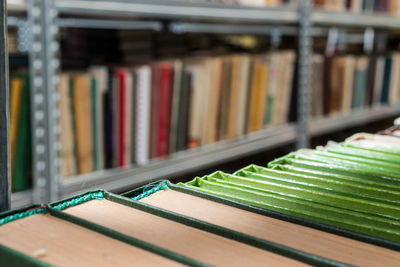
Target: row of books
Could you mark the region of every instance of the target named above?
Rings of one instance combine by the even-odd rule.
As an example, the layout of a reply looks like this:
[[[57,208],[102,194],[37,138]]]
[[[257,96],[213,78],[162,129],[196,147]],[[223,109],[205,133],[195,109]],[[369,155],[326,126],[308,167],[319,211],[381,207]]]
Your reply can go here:
[[[177,185],[161,180],[119,195],[102,190],[92,191],[50,204],[33,206],[0,214],[0,262],[7,265],[64,266],[99,265],[204,266],[306,266],[397,266],[400,261],[399,199],[400,159],[400,138],[382,135],[356,134],[342,143],[331,143],[316,150],[301,150],[270,162],[267,167],[251,165],[230,174],[218,172]],[[393,133],[393,129],[384,132]]]
[[[11,163],[12,185],[12,190],[13,192],[24,190],[30,187],[31,179],[30,181],[31,173],[31,146],[30,99],[30,92],[29,75],[25,73],[13,73],[10,77],[10,130],[11,152]]]
[[[220,140],[231,139],[260,130],[270,125],[284,124],[288,121],[295,65],[295,55],[293,51],[281,51],[254,55],[240,54],[212,57],[202,57],[179,60],[156,62],[131,68],[120,68],[94,67],[84,72],[66,72],[61,75],[59,90],[60,94],[62,165],[61,172],[64,177],[103,169],[128,166],[132,164],[144,165],[154,158],[162,158],[175,152],[214,143]]]
[[[372,55],[368,56],[346,55],[340,55],[331,57],[327,57],[320,55],[314,55],[311,59],[312,76],[311,77],[311,93],[312,97],[311,112],[312,116],[319,116],[337,113],[347,113],[353,110],[381,104],[397,104],[400,100],[400,53],[395,52],[385,55]]]
[[[367,13],[371,14],[372,13],[387,14],[391,15],[396,16],[400,14],[400,3],[396,0],[314,0],[314,7],[325,9],[331,11],[341,11],[339,12],[348,11],[358,13]]]
[[[400,242],[399,220],[400,216],[399,199],[400,193],[400,138],[396,136],[360,133],[354,135],[341,143],[330,142],[327,146],[314,149],[304,149],[294,152],[268,163],[268,167],[251,165],[231,174],[219,172],[197,178],[182,185],[193,189],[213,194],[263,208],[357,232],[383,239]]]

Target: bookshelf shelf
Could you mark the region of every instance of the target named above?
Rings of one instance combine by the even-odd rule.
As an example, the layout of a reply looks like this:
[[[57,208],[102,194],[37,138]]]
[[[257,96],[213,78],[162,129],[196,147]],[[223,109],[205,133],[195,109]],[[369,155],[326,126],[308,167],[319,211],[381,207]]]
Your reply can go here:
[[[357,126],[372,122],[381,120],[387,118],[394,117],[400,115],[400,104],[390,106],[378,106],[367,109],[358,110],[353,112],[349,114],[336,115],[323,118],[319,118],[311,120],[309,130],[311,136],[316,136],[343,129]]]
[[[118,29],[141,30],[148,30],[161,31],[163,27],[162,23],[157,21],[143,21],[121,20],[99,19],[82,19],[73,18],[75,19],[67,18],[58,18],[55,23],[60,27],[77,27],[84,28],[107,29]]]
[[[118,190],[123,189],[129,186],[133,186],[145,183],[155,179],[171,177],[190,171],[192,171],[257,152],[281,146],[295,141],[295,125],[283,125],[270,128],[233,140],[222,141],[217,143],[199,148],[177,153],[165,160],[157,160],[147,165],[138,167],[132,167],[128,169],[117,169],[102,171],[85,175],[67,178],[61,182],[61,196],[64,197],[84,191],[96,188],[103,188],[109,190]]]
[[[313,24],[318,25],[322,25],[331,26],[333,25],[347,27],[360,27],[365,28],[367,27],[391,29],[396,29],[400,28],[400,20],[398,17],[385,14],[367,14],[348,12],[336,12],[330,11],[314,10],[312,13],[312,20]]]
[[[236,5],[206,4],[187,3],[176,1],[105,1],[98,1],[94,6],[92,1],[78,0],[60,0],[56,2],[56,7],[59,12],[66,15],[100,17],[118,16],[119,18],[136,16],[143,18],[173,19],[176,20],[182,19],[197,20],[220,21],[251,22],[277,22],[296,23],[298,19],[297,11],[295,9],[281,8],[266,8],[248,7]]]
[[[207,23],[179,22],[173,22],[169,24],[168,29],[172,32],[177,34],[188,33],[214,33],[219,34],[223,33],[238,34],[258,34],[262,35],[273,34],[277,29],[279,32],[279,34],[286,35],[295,35],[299,32],[296,26],[281,26],[273,25],[275,26],[257,25],[248,25],[226,24]]]

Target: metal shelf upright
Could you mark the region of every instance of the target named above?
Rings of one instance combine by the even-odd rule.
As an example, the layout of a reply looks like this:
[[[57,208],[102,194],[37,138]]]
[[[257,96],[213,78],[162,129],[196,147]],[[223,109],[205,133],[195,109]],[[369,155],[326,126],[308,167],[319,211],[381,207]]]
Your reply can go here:
[[[10,120],[9,113],[9,89],[8,60],[7,33],[7,1],[2,1],[0,5],[0,15],[1,19],[0,32],[0,123],[0,195],[0,212],[10,209],[11,183],[10,156],[10,147],[9,124]]]

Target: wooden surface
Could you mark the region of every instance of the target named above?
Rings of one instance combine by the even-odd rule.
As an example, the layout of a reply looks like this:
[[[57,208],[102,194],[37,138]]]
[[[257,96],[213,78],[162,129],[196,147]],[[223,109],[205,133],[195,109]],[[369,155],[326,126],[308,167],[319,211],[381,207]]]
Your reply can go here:
[[[64,212],[77,216],[112,229],[122,233],[151,243],[189,257],[209,264],[221,266],[270,266],[301,266],[303,264],[288,258],[275,254],[216,235],[203,231],[132,208],[106,200],[93,200],[74,207],[68,208]]]
[[[54,265],[61,266],[147,266],[151,265],[160,266],[176,266],[178,264],[170,260],[108,237],[87,229],[48,215],[40,214],[39,214],[8,223],[0,227],[0,243],[6,246]]]
[[[148,197],[141,200],[142,202],[181,214],[254,236],[260,238],[284,245],[316,255],[346,263],[359,266],[400,266],[400,252],[398,252],[361,242],[306,227],[260,215],[190,195],[167,189],[155,193]]]

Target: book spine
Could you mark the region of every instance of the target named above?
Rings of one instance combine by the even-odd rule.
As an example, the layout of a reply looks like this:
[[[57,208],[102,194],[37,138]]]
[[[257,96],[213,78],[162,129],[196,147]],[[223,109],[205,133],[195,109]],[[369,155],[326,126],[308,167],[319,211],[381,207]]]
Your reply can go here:
[[[151,80],[151,70],[149,66],[142,66],[137,71],[137,83],[136,112],[137,116],[136,121],[136,146],[136,160],[139,165],[144,165],[148,163],[149,159],[149,146],[150,124],[149,125],[150,118],[150,114]]]

